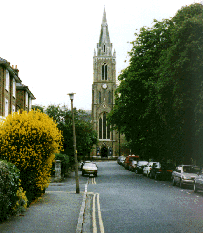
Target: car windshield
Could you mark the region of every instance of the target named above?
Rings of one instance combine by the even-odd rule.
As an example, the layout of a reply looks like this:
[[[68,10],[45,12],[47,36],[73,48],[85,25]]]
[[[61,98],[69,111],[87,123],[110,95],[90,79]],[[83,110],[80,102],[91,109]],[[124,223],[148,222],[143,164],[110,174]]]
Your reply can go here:
[[[200,171],[200,167],[184,166],[183,168],[183,172],[190,173],[196,173]]]
[[[92,163],[88,163],[83,166],[85,167],[96,167],[96,165]]]

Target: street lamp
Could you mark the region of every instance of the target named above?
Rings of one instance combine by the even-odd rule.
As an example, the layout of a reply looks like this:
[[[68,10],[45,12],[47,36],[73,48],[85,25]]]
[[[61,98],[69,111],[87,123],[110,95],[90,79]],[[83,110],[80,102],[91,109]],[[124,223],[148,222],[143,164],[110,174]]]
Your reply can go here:
[[[77,152],[76,147],[76,141],[75,126],[74,117],[73,104],[74,94],[77,94],[75,93],[69,93],[68,95],[70,96],[71,104],[72,119],[73,127],[73,140],[74,154],[75,166],[75,170],[76,186],[76,193],[80,193],[79,184],[78,168]]]

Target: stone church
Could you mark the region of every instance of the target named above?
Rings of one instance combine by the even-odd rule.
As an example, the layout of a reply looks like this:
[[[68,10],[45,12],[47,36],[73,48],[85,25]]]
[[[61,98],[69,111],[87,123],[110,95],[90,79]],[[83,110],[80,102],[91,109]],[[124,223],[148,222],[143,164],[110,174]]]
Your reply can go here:
[[[116,54],[115,49],[113,52],[113,46],[110,40],[106,15],[105,9],[104,8],[103,18],[101,26],[101,30],[99,39],[99,43],[97,43],[97,51],[94,50],[93,65],[93,73],[92,96],[92,120],[94,128],[98,134],[99,143],[95,146],[92,153],[92,157],[96,159],[105,158],[111,159],[119,155],[119,134],[115,131],[110,131],[110,126],[107,125],[107,117],[108,113],[112,110],[115,102],[114,93],[117,87],[116,82]]]

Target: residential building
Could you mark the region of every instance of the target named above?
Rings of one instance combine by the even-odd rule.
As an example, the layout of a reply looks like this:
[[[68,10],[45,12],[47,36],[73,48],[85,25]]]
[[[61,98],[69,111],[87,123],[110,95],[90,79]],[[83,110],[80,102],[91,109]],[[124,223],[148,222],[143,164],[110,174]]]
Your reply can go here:
[[[14,112],[16,112],[20,109],[29,111],[31,108],[31,100],[35,98],[28,88],[28,87],[23,85],[21,80],[18,75],[19,71],[16,66],[11,67],[9,62],[6,60],[2,58],[0,58],[0,119],[2,119]],[[24,93],[25,97],[25,105],[21,104],[21,97]],[[20,94],[19,94],[23,88],[23,90],[24,90],[23,94]]]

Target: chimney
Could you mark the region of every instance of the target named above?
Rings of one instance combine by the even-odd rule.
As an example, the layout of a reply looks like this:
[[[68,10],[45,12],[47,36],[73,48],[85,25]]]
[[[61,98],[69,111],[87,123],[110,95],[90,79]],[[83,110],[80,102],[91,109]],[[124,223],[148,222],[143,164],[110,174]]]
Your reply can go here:
[[[15,69],[14,70],[18,77],[19,71],[17,67],[17,65],[15,65]],[[12,67],[13,67],[13,66],[12,65]]]

